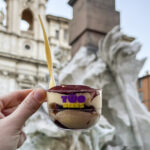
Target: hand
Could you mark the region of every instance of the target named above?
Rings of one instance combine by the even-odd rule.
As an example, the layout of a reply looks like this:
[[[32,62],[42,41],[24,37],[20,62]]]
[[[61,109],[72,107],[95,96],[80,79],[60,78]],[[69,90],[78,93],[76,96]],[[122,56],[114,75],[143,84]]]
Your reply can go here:
[[[5,96],[0,97],[0,150],[15,150],[21,146],[24,142],[26,138],[25,134],[22,130],[22,128],[24,125],[26,120],[34,113],[38,110],[41,105],[45,100],[46,96],[46,92],[42,89],[38,89],[34,90],[28,89],[30,90],[22,90],[14,92]]]

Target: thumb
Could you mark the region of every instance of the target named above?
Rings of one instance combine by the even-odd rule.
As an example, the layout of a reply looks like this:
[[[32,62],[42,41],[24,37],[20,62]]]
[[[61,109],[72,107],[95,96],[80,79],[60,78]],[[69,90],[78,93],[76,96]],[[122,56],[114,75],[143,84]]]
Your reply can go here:
[[[15,125],[16,128],[22,128],[22,127],[25,123],[25,122],[32,114],[36,112],[44,101],[46,97],[46,91],[45,91],[42,89],[37,89],[33,91],[24,99],[24,100],[19,106],[10,116],[12,120]]]

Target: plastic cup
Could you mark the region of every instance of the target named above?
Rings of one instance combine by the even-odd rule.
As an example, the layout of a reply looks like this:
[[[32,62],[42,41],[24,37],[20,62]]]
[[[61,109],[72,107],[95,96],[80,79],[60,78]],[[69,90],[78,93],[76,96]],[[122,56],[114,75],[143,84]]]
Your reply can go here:
[[[98,89],[94,89],[87,86],[81,85],[59,85],[61,86],[56,86],[48,90],[47,92],[48,108],[51,119],[54,123],[57,126],[64,129],[74,129],[72,130],[81,129],[87,129],[91,127],[97,123],[101,115],[102,103],[102,90]]]

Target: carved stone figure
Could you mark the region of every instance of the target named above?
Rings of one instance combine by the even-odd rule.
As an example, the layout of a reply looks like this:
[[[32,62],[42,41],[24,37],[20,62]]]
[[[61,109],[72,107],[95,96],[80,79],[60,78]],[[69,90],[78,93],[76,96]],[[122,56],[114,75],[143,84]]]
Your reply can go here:
[[[66,131],[59,129],[50,121],[45,104],[28,122],[25,130],[29,137],[27,141],[21,149],[41,150],[45,149],[48,150],[52,149],[59,150],[130,150],[149,150],[150,144],[149,140],[150,134],[150,118],[149,114],[144,106],[140,101],[137,93],[136,82],[138,74],[146,59],[140,60],[136,60],[136,55],[140,48],[140,44],[134,41],[132,42],[127,41],[128,38],[123,35],[119,27],[115,27],[112,31],[108,33],[104,40],[99,43],[99,49],[93,52],[91,47],[82,47],[60,73],[58,79],[59,83],[72,84],[85,84],[97,88],[103,88],[103,109],[102,113],[103,115],[97,125],[88,130],[82,130],[73,132],[68,130]]]
[[[104,40],[99,43],[99,49],[97,52],[97,54],[91,53],[90,49],[85,48],[81,48],[77,54],[75,55],[73,59],[62,71],[59,78],[61,83],[72,84],[85,84],[97,88],[103,88],[103,114],[107,119],[110,123],[116,127],[116,133],[112,145],[119,145],[123,149],[148,150],[150,146],[149,140],[150,134],[149,128],[150,124],[150,116],[144,105],[140,102],[137,91],[136,82],[140,71],[146,59],[138,60],[136,59],[136,55],[139,51],[141,47],[139,43],[134,41],[130,42],[125,39],[123,34],[118,26],[108,33]]]

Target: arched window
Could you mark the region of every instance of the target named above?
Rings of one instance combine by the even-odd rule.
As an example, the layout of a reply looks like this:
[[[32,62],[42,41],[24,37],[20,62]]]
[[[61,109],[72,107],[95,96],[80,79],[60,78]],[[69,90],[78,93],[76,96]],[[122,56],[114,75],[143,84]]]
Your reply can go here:
[[[6,12],[7,14],[6,6],[6,2],[4,0],[0,0],[0,23],[5,26],[6,24]]]
[[[31,10],[29,9],[25,9],[22,13],[21,24],[21,28],[20,26],[21,30],[27,31],[30,30],[33,30],[33,15]]]

